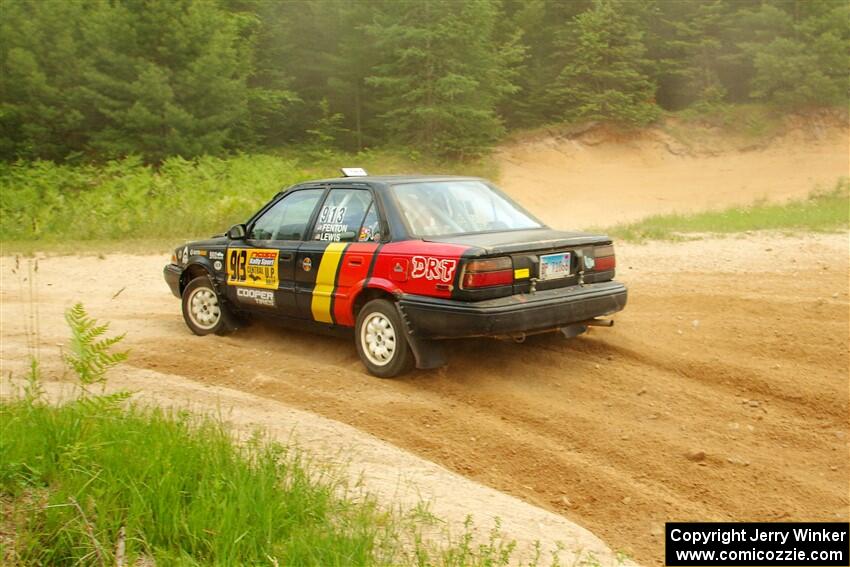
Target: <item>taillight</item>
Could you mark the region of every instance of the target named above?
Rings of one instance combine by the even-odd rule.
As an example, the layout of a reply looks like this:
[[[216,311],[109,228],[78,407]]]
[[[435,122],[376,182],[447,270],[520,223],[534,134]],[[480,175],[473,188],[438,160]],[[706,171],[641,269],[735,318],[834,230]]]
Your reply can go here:
[[[616,265],[616,259],[613,245],[595,247],[594,252],[595,260],[594,271],[602,271],[613,270]]]
[[[465,264],[462,275],[460,285],[461,289],[467,289],[489,287],[504,285],[509,285],[513,283],[513,268],[510,256],[492,259],[472,260]]]

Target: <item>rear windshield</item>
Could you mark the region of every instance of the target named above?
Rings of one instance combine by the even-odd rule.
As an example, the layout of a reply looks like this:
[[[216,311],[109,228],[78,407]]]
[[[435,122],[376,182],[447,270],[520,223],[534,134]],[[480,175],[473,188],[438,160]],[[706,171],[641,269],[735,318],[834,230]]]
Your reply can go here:
[[[518,206],[483,183],[471,181],[444,181],[413,183],[396,185],[392,188],[410,229],[415,236],[423,237],[495,231],[540,228],[541,224],[522,211]]]

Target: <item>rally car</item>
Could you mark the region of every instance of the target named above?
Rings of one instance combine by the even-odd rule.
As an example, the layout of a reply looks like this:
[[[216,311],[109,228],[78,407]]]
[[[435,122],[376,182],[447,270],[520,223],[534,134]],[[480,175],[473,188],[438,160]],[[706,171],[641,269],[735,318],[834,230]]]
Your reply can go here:
[[[414,366],[433,369],[445,363],[441,339],[484,336],[524,339],[526,335],[559,330],[570,338],[586,331],[588,325],[609,326],[614,322],[597,318],[623,310],[628,296],[625,286],[613,280],[616,262],[612,241],[608,236],[552,230],[482,178],[442,176],[369,176],[359,169],[345,177],[301,183],[280,192],[245,223],[232,226],[224,235],[178,247],[163,274],[174,295],[182,299],[183,318],[191,331],[199,335],[232,332],[250,315],[270,315],[306,328],[353,329],[357,352],[370,373],[380,377],[394,377]]]

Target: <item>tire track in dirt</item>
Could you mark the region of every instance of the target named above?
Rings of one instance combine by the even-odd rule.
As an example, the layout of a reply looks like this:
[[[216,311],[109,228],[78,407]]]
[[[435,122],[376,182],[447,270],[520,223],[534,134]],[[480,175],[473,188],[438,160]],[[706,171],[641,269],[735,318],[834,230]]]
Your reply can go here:
[[[844,520],[848,518],[848,279],[847,236],[730,241],[619,247],[620,278],[630,285],[630,302],[613,329],[598,329],[569,342],[555,335],[534,337],[524,345],[483,340],[459,341],[450,345],[450,366],[437,371],[417,372],[398,380],[378,380],[365,374],[350,340],[305,334],[261,322],[228,337],[194,337],[183,327],[178,304],[159,281],[160,258],[107,258],[108,274],[94,258],[48,260],[43,271],[56,286],[43,293],[44,305],[57,310],[81,297],[96,316],[112,320],[117,331],[129,331],[132,365],[257,394],[352,425],[478,481],[570,518],[644,564],[656,564],[663,558],[663,522],[677,520]],[[65,333],[60,323],[43,333],[46,344],[61,341]],[[785,257],[807,249],[794,266],[776,266],[775,257]],[[733,262],[719,267],[707,259],[722,254]],[[132,282],[118,301],[109,297],[126,282]],[[9,297],[4,290],[4,312],[8,321]]]
[[[345,421],[444,464],[450,468],[576,520],[646,563],[660,556],[660,526],[668,519],[733,519],[834,518],[847,504],[835,489],[846,470],[846,459],[822,450],[841,448],[841,439],[830,433],[846,427],[846,400],[835,387],[842,362],[832,349],[835,366],[811,366],[819,357],[793,361],[806,368],[807,390],[801,392],[796,372],[772,372],[771,362],[753,357],[765,349],[763,337],[751,342],[736,340],[734,354],[719,346],[704,345],[704,352],[674,353],[669,346],[676,340],[660,330],[645,338],[627,328],[647,312],[630,305],[617,332],[600,331],[567,344],[556,337],[541,338],[530,346],[472,341],[452,346],[451,367],[435,374],[423,373],[390,384],[363,382],[358,362],[346,341],[325,338],[312,355],[325,360],[317,374],[331,373],[332,379],[319,381],[307,376],[245,384],[238,379],[226,379],[223,385],[247,388]],[[206,352],[189,363],[195,379],[212,383],[228,363],[226,357],[205,368]],[[251,368],[271,362],[288,372],[306,356],[249,355],[244,364]],[[291,342],[291,333],[262,326],[243,339],[249,344],[269,340]],[[717,307],[710,299],[667,295],[667,308],[677,313],[696,300],[709,313]],[[810,307],[801,304],[798,313],[786,312],[790,320],[799,319]],[[686,455],[705,451],[705,459],[693,463]],[[187,364],[177,364],[167,372],[187,372]],[[649,295],[652,290],[636,285],[633,293]],[[810,347],[825,352],[837,345],[819,344]],[[810,467],[827,476],[812,480]]]

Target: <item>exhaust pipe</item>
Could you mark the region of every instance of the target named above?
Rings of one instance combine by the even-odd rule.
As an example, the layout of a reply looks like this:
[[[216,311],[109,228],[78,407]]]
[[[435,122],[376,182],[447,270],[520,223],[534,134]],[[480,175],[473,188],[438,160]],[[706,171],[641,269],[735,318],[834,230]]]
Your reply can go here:
[[[598,319],[597,318],[584,321],[581,324],[589,326],[610,327],[613,327],[614,323],[614,320]]]

